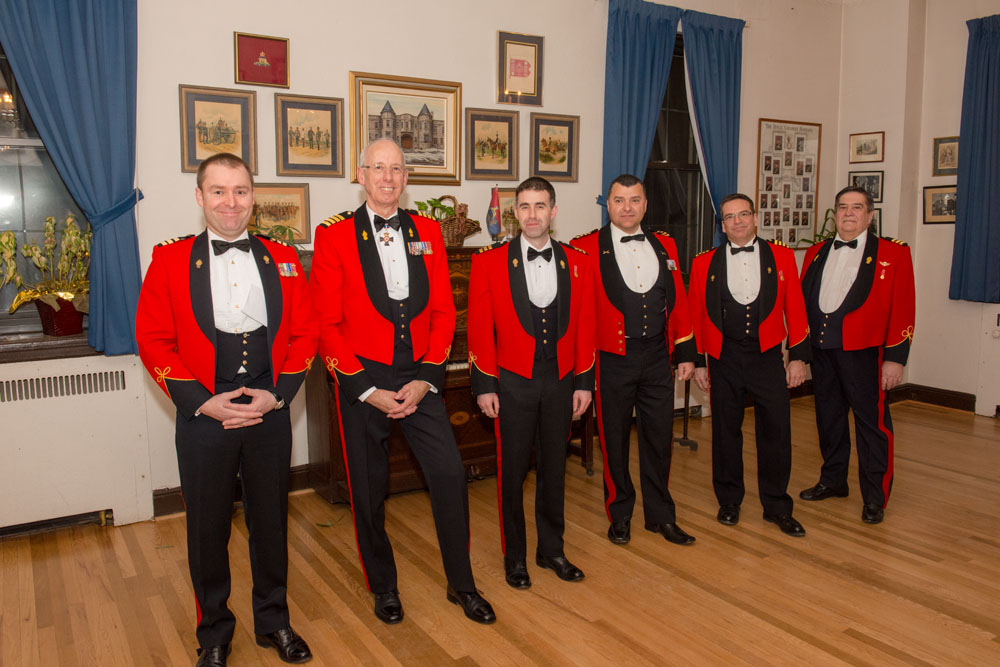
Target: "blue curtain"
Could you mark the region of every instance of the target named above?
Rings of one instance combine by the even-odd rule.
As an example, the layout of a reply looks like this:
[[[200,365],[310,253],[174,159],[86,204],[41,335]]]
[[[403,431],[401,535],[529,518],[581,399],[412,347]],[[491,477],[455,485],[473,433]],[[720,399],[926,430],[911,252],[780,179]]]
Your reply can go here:
[[[106,354],[136,353],[134,320],[141,278],[134,208],[142,193],[134,189],[136,120],[137,0],[0,0],[0,37],[34,123],[67,188],[86,215],[94,231],[90,275],[89,345]]]
[[[688,10],[683,13],[682,23],[685,55],[698,134],[704,161],[703,170],[718,220],[722,198],[737,191],[741,84],[742,42],[743,21]],[[716,223],[715,246],[723,241],[721,224]]]
[[[949,295],[951,299],[993,303],[1000,302],[1000,14],[968,21],[969,36],[961,118],[957,187],[956,224]]]
[[[597,203],[604,206],[604,195],[612,180],[623,173],[630,173],[642,179],[646,171],[657,122],[665,91],[676,38],[677,26],[682,13],[681,9],[635,0],[610,0],[609,7],[606,57],[602,190]],[[606,224],[606,208],[602,216],[602,224]]]

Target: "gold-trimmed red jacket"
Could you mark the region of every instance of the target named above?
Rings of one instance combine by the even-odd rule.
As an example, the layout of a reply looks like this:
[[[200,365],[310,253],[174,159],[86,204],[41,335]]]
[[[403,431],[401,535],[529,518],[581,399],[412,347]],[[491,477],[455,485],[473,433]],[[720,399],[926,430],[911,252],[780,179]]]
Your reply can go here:
[[[884,360],[906,364],[913,336],[915,317],[915,294],[913,265],[909,247],[904,242],[889,238],[881,238],[868,231],[864,254],[854,283],[844,300],[847,311],[843,320],[842,341],[844,350],[856,350],[871,347],[884,347]],[[834,241],[828,240],[808,248],[803,265],[802,289],[806,299],[818,299],[822,274]]]
[[[811,350],[806,310],[793,251],[783,244],[758,238],[760,274],[758,338],[762,352],[782,343],[787,335],[790,360],[811,361]],[[722,311],[720,287],[727,279],[726,264],[730,245],[726,243],[700,254],[693,259],[688,292],[688,300],[699,353],[709,355],[716,359],[720,357],[723,339],[722,328]]]
[[[156,246],[140,292],[136,317],[136,336],[140,358],[148,371],[185,417],[191,417],[203,403],[216,393],[215,327],[209,268],[210,245],[206,233],[167,241]],[[251,250],[261,277],[268,320],[267,332],[270,354],[270,370],[275,383],[275,391],[288,403],[296,394],[315,356],[318,332],[311,314],[306,278],[294,248],[262,236],[250,235]]]
[[[349,397],[356,398],[375,385],[361,364],[359,357],[390,365],[393,360],[395,331],[384,273],[366,207],[362,205],[357,211],[334,216],[321,223],[316,232],[313,261],[309,280],[313,304],[320,331],[319,351],[321,360]],[[421,362],[417,377],[441,390],[456,325],[456,316],[443,237],[439,222],[399,209],[400,230],[407,245],[410,329],[414,360]]]
[[[596,345],[598,350],[619,355],[625,355],[624,293],[627,288],[615,257],[610,224],[574,239],[570,244],[585,251],[591,264],[591,272],[595,283],[596,321]],[[665,232],[652,232],[643,226],[640,231],[645,235],[660,262],[660,271],[666,278],[664,284],[666,295],[666,329],[664,334],[668,348],[678,363],[696,361],[697,350],[675,242]]]
[[[536,341],[520,244],[522,240],[519,235],[509,242],[486,247],[472,257],[468,299],[468,344],[472,390],[474,395],[498,392],[498,367],[527,378],[532,378]],[[583,251],[552,239],[553,260],[557,269],[557,290],[558,316],[555,330],[558,372],[561,379],[571,372],[575,373],[574,385],[577,390],[593,390],[595,373],[594,312],[593,282],[590,273],[590,262]]]

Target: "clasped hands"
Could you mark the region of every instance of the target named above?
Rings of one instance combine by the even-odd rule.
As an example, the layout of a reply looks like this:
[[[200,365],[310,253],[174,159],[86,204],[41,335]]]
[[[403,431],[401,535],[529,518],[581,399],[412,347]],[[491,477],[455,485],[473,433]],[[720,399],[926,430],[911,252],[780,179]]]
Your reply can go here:
[[[385,413],[388,418],[402,419],[416,412],[417,406],[430,390],[430,385],[422,380],[414,380],[407,383],[397,392],[381,389],[375,389],[364,401]]]
[[[208,399],[199,409],[198,413],[212,418],[222,423],[223,428],[227,430],[251,426],[261,423],[264,414],[274,409],[278,402],[269,390],[241,387],[231,391],[217,394]],[[251,403],[235,403],[233,400],[245,395],[251,397]]]

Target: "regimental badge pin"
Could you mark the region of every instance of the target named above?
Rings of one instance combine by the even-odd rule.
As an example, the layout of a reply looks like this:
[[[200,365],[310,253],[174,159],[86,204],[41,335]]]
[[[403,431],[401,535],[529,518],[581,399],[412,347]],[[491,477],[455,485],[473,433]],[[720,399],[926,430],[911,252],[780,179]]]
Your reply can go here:
[[[408,228],[408,235],[410,238],[414,238],[413,228]]]
[[[771,267],[767,267],[767,273],[770,274],[772,273],[772,271]]]
[[[516,268],[518,265],[518,258],[517,260],[516,258],[512,260],[513,266]]]
[[[566,265],[564,260],[560,260],[560,266],[562,269],[566,269]]]
[[[297,269],[294,263],[278,263],[277,265],[278,267],[280,277],[298,277]]]
[[[197,259],[195,263],[196,269],[200,269],[203,263],[204,262],[200,259]]]
[[[576,266],[574,266],[574,277],[579,277],[578,271],[578,267]]]
[[[869,256],[867,257],[866,258],[866,264],[870,264],[872,262],[872,258],[873,257]]]
[[[879,264],[883,267],[887,267],[891,264],[888,262],[884,261],[880,261]]]
[[[784,277],[783,272],[784,271],[780,270],[778,272],[779,279],[780,281],[784,281]],[[770,271],[770,266],[769,268],[769,273]]]
[[[715,281],[715,276],[713,275],[710,276],[710,281],[713,282]]]
[[[601,254],[609,254],[612,252],[609,250],[605,250],[601,252],[603,253]]]
[[[368,239],[368,235],[366,231],[364,230],[362,230],[362,239],[365,241],[369,240]]]
[[[880,279],[883,280],[885,279],[885,269],[883,269],[880,275]]]
[[[675,261],[671,259],[668,259],[666,263],[668,270],[673,271],[677,270],[677,265]]]
[[[262,258],[265,264],[269,264],[270,262],[270,257],[266,255],[264,255],[263,258]]]

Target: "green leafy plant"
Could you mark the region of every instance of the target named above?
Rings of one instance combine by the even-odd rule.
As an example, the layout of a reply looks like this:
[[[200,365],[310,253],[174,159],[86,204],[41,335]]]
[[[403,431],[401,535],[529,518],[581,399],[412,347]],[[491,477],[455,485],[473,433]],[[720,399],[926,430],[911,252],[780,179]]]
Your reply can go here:
[[[45,219],[44,239],[41,245],[34,242],[25,244],[20,251],[22,255],[33,263],[41,273],[42,280],[34,285],[26,286],[16,267],[17,242],[13,232],[0,233],[0,261],[4,266],[0,288],[11,282],[21,289],[14,299],[9,311],[13,314],[21,305],[38,299],[59,311],[60,305],[59,300],[70,301],[79,312],[89,312],[89,267],[92,230],[82,231],[76,222],[75,215],[66,215],[61,231],[57,231],[56,217],[50,216]]]

